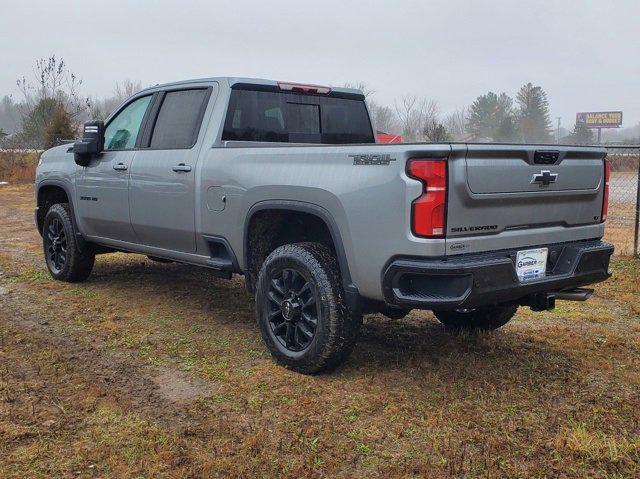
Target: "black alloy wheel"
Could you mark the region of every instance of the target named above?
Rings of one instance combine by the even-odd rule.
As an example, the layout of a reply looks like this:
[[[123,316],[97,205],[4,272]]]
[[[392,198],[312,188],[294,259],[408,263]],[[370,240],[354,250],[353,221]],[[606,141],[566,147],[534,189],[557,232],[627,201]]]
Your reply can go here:
[[[43,252],[47,268],[54,279],[69,282],[78,282],[86,280],[91,273],[95,258],[95,251],[92,245],[86,242],[80,243],[81,239],[77,237],[70,209],[68,204],[63,203],[51,205],[45,216],[42,228]]]
[[[50,269],[51,269],[54,274],[59,274],[64,268],[67,261],[67,240],[66,235],[62,221],[58,218],[54,218],[49,224],[44,236],[46,256],[46,260]]]
[[[287,350],[297,352],[302,351],[310,345],[315,335],[318,322],[318,307],[315,289],[302,273],[290,268],[285,268],[275,273],[271,279],[268,295],[270,306],[268,317],[271,332],[276,340]]]
[[[326,245],[309,242],[284,244],[271,252],[261,265],[256,285],[256,317],[264,341],[276,362],[295,371],[305,374],[314,374],[334,368],[346,360],[354,347],[362,321],[362,315],[351,311],[347,306],[338,263],[334,251]]]

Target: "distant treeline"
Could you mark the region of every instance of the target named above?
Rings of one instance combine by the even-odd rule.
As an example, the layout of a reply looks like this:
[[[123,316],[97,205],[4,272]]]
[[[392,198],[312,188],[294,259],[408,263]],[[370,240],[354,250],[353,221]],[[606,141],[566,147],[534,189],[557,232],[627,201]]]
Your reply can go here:
[[[393,106],[379,105],[374,98],[374,92],[363,83],[346,85],[362,89],[365,93],[375,126],[380,131],[400,135],[407,141],[445,142],[450,141],[501,142],[592,144],[595,140],[594,131],[575,124],[571,130],[556,129],[552,122],[547,94],[542,87],[528,83],[524,84],[512,99],[507,93],[488,92],[479,96],[467,107],[442,115],[436,100],[423,97],[405,95],[394,102]],[[141,82],[127,80],[115,85],[113,95],[107,98],[84,97],[82,81],[70,71],[64,60],[52,57],[35,61],[33,78],[23,77],[17,80],[18,99],[6,94],[0,101],[0,148],[45,149],[76,137],[83,122],[93,119],[104,119],[124,100],[142,88]],[[640,124],[632,128],[604,132],[602,140],[620,143],[640,143]]]
[[[520,88],[514,99],[505,93],[497,93],[490,91],[477,97],[470,106],[461,108],[445,115],[441,115],[436,100],[411,96],[404,96],[391,107],[377,104],[373,98],[373,93],[362,84],[347,84],[347,86],[363,87],[377,129],[384,132],[402,135],[405,141],[463,141],[486,142],[539,143],[592,144],[596,141],[595,131],[575,123],[570,130],[554,127],[551,119],[549,102],[546,93],[542,87],[527,83]],[[640,144],[640,123],[632,128],[603,131],[603,142],[630,144]]]

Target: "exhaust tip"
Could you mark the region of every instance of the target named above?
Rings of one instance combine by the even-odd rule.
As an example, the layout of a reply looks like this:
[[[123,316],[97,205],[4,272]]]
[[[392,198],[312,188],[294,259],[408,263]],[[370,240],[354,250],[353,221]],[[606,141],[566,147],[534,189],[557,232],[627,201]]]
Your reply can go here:
[[[594,291],[593,289],[581,288],[576,288],[571,290],[562,291],[555,293],[556,298],[561,300],[576,301],[585,301],[591,297]]]

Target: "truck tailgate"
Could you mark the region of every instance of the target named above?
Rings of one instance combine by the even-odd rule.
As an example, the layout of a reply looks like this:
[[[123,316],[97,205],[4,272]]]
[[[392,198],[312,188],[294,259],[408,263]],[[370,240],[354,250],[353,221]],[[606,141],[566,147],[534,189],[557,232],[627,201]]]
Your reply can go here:
[[[603,228],[601,222],[603,195],[605,150],[601,148],[554,146],[510,145],[466,145],[466,148],[455,148],[449,163],[449,185],[447,215],[447,254],[456,254],[593,238],[601,236]]]

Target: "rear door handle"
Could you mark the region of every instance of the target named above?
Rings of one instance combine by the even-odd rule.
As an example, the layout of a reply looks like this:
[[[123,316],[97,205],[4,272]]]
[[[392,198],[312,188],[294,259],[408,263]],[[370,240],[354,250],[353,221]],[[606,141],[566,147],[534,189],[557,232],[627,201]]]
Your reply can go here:
[[[192,167],[183,163],[180,163],[180,164],[173,166],[172,170],[175,172],[190,172],[192,169]]]
[[[114,165],[113,164],[113,169],[119,171],[126,171],[128,168],[128,166],[123,163],[118,163]]]

